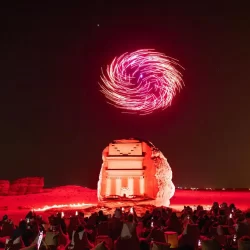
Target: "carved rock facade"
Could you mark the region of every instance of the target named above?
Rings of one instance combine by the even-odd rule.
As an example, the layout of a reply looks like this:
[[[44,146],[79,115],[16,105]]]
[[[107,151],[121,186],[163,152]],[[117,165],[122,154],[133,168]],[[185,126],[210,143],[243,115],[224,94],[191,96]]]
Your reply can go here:
[[[120,197],[124,197],[127,199],[137,197],[153,199],[155,201],[155,205],[160,206],[169,206],[171,197],[174,195],[175,189],[174,185],[172,182],[172,171],[165,157],[153,144],[148,141],[133,138],[131,139],[127,139],[115,140],[108,145],[103,151],[102,157],[103,161],[99,177],[98,188],[98,197],[99,201],[109,198]]]

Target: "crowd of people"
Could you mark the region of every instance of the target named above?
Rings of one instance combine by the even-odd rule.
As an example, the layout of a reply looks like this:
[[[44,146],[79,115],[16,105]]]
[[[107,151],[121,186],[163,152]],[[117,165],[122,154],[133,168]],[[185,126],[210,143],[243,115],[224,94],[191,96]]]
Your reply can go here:
[[[115,210],[113,215],[105,215],[102,210],[87,217],[81,212],[66,218],[63,212],[50,216],[47,220],[31,211],[27,215],[25,219],[20,221],[19,225],[15,225],[6,214],[0,223],[0,248],[8,250],[17,250],[21,249],[30,250],[84,250],[99,249],[129,250],[152,249],[152,250],[163,249],[237,249],[241,250],[250,249],[250,212],[244,212],[236,208],[234,204],[228,205],[225,203],[219,204],[215,201],[210,210],[204,210],[202,206],[194,208],[187,206],[180,212],[175,212],[170,208],[162,207],[153,209],[140,216],[138,216],[134,208],[125,209],[121,208]]]

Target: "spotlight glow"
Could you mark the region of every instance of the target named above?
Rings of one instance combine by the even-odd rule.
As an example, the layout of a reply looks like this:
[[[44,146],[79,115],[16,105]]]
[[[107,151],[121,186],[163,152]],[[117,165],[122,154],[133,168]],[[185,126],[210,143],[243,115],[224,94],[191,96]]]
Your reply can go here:
[[[75,204],[66,204],[54,205],[50,206],[46,205],[44,207],[40,208],[34,209],[34,211],[46,211],[52,209],[67,208],[84,208],[92,206],[95,206],[96,204],[79,203],[73,203]]]

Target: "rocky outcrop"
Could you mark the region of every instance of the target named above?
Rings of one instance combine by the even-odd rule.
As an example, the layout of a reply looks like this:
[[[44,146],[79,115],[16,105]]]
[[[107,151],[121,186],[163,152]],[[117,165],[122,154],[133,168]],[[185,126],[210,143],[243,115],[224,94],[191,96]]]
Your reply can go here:
[[[134,196],[152,199],[155,206],[170,206],[170,200],[174,194],[175,190],[175,187],[172,181],[172,170],[167,160],[159,149],[156,148],[151,142],[144,140],[130,138],[128,139],[115,140],[111,143],[103,150],[102,157],[103,161],[99,176],[97,195],[98,195],[98,200],[101,201],[108,197],[111,197],[115,195],[122,197],[120,189],[127,188]]]
[[[8,180],[0,180],[0,195],[8,195],[9,191],[10,183]]]
[[[27,194],[40,193],[42,190],[44,186],[44,178],[42,177],[28,177],[24,178],[18,179],[12,182],[11,183],[9,189],[9,195],[22,195]]]
[[[158,191],[156,198],[156,202],[155,205],[160,207],[163,203],[164,206],[169,206],[170,204],[170,200],[173,196],[175,192],[175,187],[172,181],[172,171],[167,160],[162,153],[162,152],[157,149],[154,149],[152,154],[152,158],[155,166],[156,172],[155,176],[157,181]]]

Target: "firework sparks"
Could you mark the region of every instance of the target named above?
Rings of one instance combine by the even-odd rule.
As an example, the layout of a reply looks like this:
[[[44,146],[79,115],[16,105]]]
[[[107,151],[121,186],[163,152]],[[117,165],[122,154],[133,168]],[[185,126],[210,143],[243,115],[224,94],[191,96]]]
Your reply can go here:
[[[177,68],[181,67],[176,60],[166,56],[153,50],[139,50],[132,53],[126,53],[119,57],[114,59],[111,64],[107,67],[106,72],[102,71],[100,87],[102,92],[108,100],[109,103],[120,109],[129,113],[135,113],[143,115],[151,113],[156,110],[163,110],[170,106],[175,95],[182,88],[183,84],[182,76],[180,72]]]

